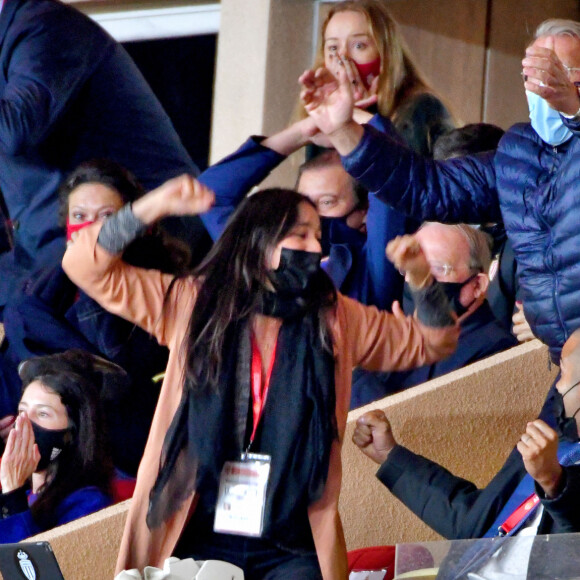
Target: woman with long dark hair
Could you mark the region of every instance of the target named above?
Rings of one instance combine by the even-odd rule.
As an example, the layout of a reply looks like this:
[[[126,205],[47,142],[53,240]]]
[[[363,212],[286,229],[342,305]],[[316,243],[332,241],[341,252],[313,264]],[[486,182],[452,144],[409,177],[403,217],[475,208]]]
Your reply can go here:
[[[397,240],[391,249],[399,266],[408,269],[416,286],[424,286],[422,307],[431,317],[428,326],[412,318],[405,318],[397,306],[392,315],[364,306],[337,293],[320,267],[320,221],[313,203],[296,192],[278,189],[254,194],[243,201],[209,255],[192,276],[177,278],[129,266],[119,258],[124,246],[157,220],[167,215],[205,212],[213,202],[213,194],[188,176],[175,179],[121,210],[102,225],[85,228],[65,254],[63,266],[71,278],[105,307],[144,327],[170,348],[169,363],[138,479],[121,549],[118,569],[160,565],[167,556],[226,560],[243,568],[247,579],[302,578],[346,578],[346,549],[337,507],[341,478],[340,452],[350,397],[350,379],[353,366],[388,369],[405,368],[447,355],[454,347],[458,334],[444,298],[441,313],[432,303],[441,299],[420,249],[411,239]]]
[[[20,368],[23,392],[18,408],[19,414],[8,436],[0,468],[0,482],[2,489],[0,496],[0,543],[16,542],[106,507],[111,503],[110,490],[112,464],[108,449],[99,397],[103,385],[111,386],[107,377],[117,377],[122,371],[116,366],[82,351],[68,351],[61,354],[39,357],[25,361]]]

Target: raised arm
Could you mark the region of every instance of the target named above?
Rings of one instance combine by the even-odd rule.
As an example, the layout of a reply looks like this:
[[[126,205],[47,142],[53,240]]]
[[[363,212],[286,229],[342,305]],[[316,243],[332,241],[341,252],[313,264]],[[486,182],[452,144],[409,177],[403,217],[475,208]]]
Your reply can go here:
[[[307,111],[341,155],[344,168],[371,192],[400,211],[416,219],[449,222],[480,223],[484,221],[500,222],[501,218],[496,188],[495,173],[492,153],[441,162],[436,162],[416,154],[390,137],[367,126],[359,126],[353,118],[353,105],[352,96],[344,74],[338,72],[338,79],[325,69],[305,72],[300,79],[303,86],[301,95]]]
[[[366,413],[358,419],[352,440],[365,455],[380,465],[376,475],[393,495],[438,533],[449,539],[464,539],[481,537],[486,533],[515,489],[525,472],[521,459],[517,451],[513,453],[500,471],[486,488],[479,489],[471,482],[456,476],[440,465],[398,444],[393,434],[391,426],[383,411],[376,410]]]
[[[95,224],[80,231],[76,240],[67,250],[63,259],[63,268],[71,280],[109,311],[140,326],[155,336],[161,344],[167,344],[172,332],[174,321],[183,316],[183,308],[186,304],[192,307],[196,289],[195,280],[185,279],[174,285],[170,300],[165,299],[174,277],[152,270],[146,270],[130,266],[122,261],[120,255],[124,248],[150,225],[169,215],[194,215],[207,210],[213,202],[214,194],[188,175],[173,179],[133,203],[132,207],[127,205],[103,224]]]
[[[438,283],[432,279],[429,267],[421,248],[414,236],[401,236],[390,242],[387,251],[389,257],[399,271],[405,271],[411,288],[414,292],[417,309],[416,317],[405,316],[397,302],[393,303],[393,314],[377,310],[341,296],[337,311],[337,330],[341,343],[340,347],[352,354],[352,365],[375,371],[405,370],[437,361],[452,353],[456,346],[459,332],[455,317],[450,310],[448,301]]]

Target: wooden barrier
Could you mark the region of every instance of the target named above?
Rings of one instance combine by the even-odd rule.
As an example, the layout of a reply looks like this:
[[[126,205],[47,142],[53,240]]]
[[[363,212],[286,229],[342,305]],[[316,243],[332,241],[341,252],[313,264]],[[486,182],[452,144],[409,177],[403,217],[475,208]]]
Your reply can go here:
[[[524,428],[526,421],[535,417],[549,387],[556,375],[557,368],[548,369],[547,350],[538,341],[534,341],[350,413],[343,453],[344,476],[340,507],[349,549],[405,541],[437,539],[437,535],[423,524],[393,497],[374,477],[376,466],[359,452],[350,441],[355,421],[364,411],[374,408],[383,408],[392,422],[397,439],[412,449],[440,462],[454,472],[483,485],[495,474]],[[47,540],[52,545],[66,580],[111,580],[129,501],[125,502],[38,536],[33,540]]]
[[[391,495],[374,476],[377,466],[363,455],[350,441],[356,419],[367,410],[378,408],[384,410],[391,422],[398,441],[412,450],[440,463],[453,472],[482,486],[498,471],[525,428],[526,422],[536,417],[558,370],[554,365],[549,371],[547,349],[535,340],[398,394],[384,399],[350,413],[343,451],[344,474],[340,505],[347,542],[349,549],[401,542],[435,540],[439,537]]]

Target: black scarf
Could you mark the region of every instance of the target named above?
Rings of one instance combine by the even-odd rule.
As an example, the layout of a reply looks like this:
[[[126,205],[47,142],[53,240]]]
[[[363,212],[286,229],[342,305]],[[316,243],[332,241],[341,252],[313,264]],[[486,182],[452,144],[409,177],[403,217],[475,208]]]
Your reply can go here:
[[[335,407],[334,363],[332,354],[324,349],[320,337],[318,312],[297,316],[293,313],[284,321],[280,330],[269,392],[251,451],[271,455],[271,466],[266,497],[263,537],[285,546],[302,545],[298,536],[302,525],[295,526],[296,517],[306,517],[307,507],[321,497],[327,480],[331,445],[337,434]],[[231,326],[225,344],[222,371],[218,389],[207,387],[195,391],[186,388],[164,442],[159,474],[151,492],[147,523],[150,529],[156,528],[173,515],[195,490],[207,495],[204,501],[215,503],[219,479],[225,461],[238,461],[248,439],[248,418],[251,406],[250,383],[250,362],[251,352],[249,326],[247,321]]]

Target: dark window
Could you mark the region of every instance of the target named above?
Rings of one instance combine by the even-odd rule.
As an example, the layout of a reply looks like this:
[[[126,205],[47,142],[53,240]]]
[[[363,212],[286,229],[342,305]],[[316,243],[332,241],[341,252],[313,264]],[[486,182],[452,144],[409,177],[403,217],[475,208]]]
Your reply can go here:
[[[197,36],[123,43],[124,46],[136,63],[164,107],[189,154],[201,170],[208,166],[215,60],[217,35],[202,35]]]

